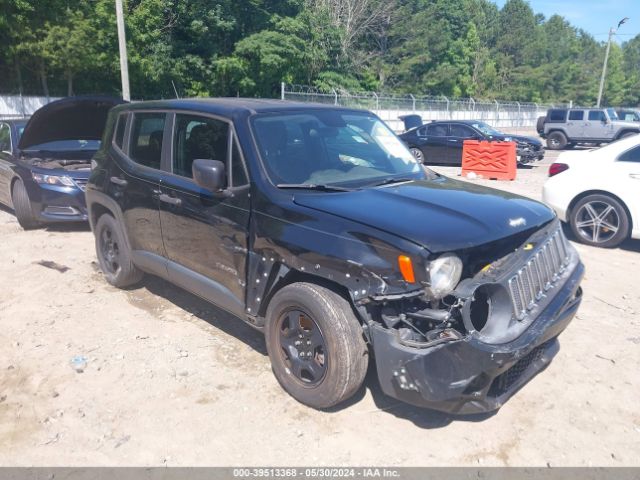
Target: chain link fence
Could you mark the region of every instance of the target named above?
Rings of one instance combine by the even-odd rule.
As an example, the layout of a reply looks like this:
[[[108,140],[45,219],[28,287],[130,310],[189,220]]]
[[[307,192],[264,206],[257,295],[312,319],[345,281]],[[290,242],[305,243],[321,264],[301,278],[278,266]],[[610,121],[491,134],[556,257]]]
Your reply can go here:
[[[12,119],[28,117],[41,107],[52,101],[56,100],[59,98],[48,97],[13,95],[0,95],[0,119]]]
[[[352,108],[359,108],[373,111],[392,128],[396,131],[404,131],[404,126],[399,117],[411,114],[419,114],[424,121],[437,120],[481,120],[495,127],[511,130],[534,130],[539,116],[545,115],[548,108],[553,108],[554,105],[533,103],[478,100],[471,98],[448,98],[444,96],[424,96],[384,94],[373,92],[350,92],[343,90],[322,91],[309,86],[281,83],[281,99],[288,100],[336,105]]]

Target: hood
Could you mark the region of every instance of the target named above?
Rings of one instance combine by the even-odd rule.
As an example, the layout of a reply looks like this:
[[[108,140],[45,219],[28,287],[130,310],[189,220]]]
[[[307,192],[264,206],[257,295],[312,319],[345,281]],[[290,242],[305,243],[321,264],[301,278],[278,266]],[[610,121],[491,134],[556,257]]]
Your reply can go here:
[[[18,144],[19,150],[25,150],[36,145],[59,140],[101,140],[108,113],[112,107],[125,102],[121,99],[103,96],[86,97],[71,97],[52,102],[37,110],[28,121]]]
[[[294,200],[296,204],[331,214],[394,234],[423,246],[434,253],[464,249],[488,243],[546,224],[554,218],[553,211],[539,202],[502,191],[441,177],[435,180],[421,180],[388,187],[378,187],[337,194],[323,194],[305,193],[296,195]]]
[[[612,124],[618,127],[626,127],[637,130],[639,127],[638,122],[621,120],[615,120],[611,122],[613,123]]]
[[[405,132],[412,129],[423,125],[423,121],[421,116],[416,114],[412,114],[408,115],[403,115],[398,118],[403,121]]]
[[[511,135],[506,133],[501,135],[495,135],[494,138],[504,141],[515,141],[518,143],[528,143],[528,144],[541,146],[542,142],[539,139],[532,137],[517,135]]]

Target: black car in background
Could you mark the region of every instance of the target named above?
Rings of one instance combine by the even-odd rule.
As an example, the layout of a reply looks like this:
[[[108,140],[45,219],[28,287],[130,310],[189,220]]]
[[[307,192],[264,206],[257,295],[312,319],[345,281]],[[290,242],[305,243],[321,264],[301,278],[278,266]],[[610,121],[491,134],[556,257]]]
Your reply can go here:
[[[410,128],[399,136],[409,148],[417,160],[425,164],[451,164],[460,165],[462,161],[462,148],[465,140],[497,141],[514,141],[517,145],[517,159],[519,164],[524,164],[543,159],[545,151],[542,142],[536,138],[502,133],[482,121],[470,120],[448,121],[436,121],[415,127],[415,119],[411,115],[409,121],[405,120],[405,125]]]
[[[351,397],[362,385],[372,356],[383,392],[416,405],[457,413],[474,413],[495,410],[547,364],[559,349],[557,337],[573,318],[580,303],[583,268],[576,251],[567,241],[553,212],[538,201],[447,178],[423,168],[386,124],[370,112],[323,105],[254,99],[185,99],[168,101],[133,103],[113,108],[87,187],[86,196],[99,264],[108,283],[121,288],[140,282],[145,272],[159,276],[223,308],[266,334],[266,346],[276,378],[296,400],[316,408],[329,408]]]
[[[0,120],[0,203],[14,209],[18,221],[24,229],[32,229],[48,223],[58,222],[87,221],[87,216],[84,195],[85,186],[89,177],[91,159],[98,149],[109,110],[123,100],[106,97],[72,97],[50,103],[36,111],[29,120]]]

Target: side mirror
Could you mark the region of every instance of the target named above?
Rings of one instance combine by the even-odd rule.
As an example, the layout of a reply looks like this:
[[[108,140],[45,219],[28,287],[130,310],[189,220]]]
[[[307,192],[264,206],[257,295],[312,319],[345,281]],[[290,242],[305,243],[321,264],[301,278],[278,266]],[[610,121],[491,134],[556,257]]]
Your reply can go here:
[[[225,167],[223,162],[218,160],[202,159],[195,159],[192,164],[192,171],[193,177],[197,185],[206,190],[216,193],[222,192],[227,187]]]

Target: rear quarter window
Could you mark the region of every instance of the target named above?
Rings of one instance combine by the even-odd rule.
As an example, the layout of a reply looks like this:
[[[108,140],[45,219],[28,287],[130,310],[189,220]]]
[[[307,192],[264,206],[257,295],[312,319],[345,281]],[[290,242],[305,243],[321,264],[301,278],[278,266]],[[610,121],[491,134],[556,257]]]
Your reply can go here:
[[[566,110],[551,110],[549,113],[547,120],[549,122],[563,122],[566,120],[567,112]]]
[[[123,113],[118,116],[113,140],[115,145],[122,150],[123,148],[125,131],[126,127],[127,115]]]
[[[640,146],[631,149],[625,152],[619,156],[617,160],[621,162],[625,162],[640,163]]]

